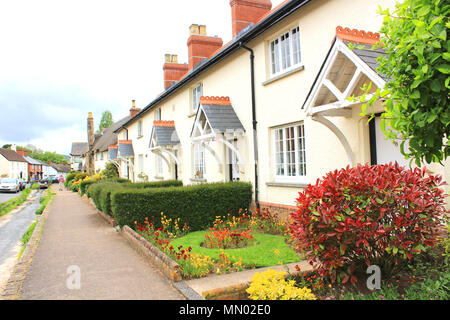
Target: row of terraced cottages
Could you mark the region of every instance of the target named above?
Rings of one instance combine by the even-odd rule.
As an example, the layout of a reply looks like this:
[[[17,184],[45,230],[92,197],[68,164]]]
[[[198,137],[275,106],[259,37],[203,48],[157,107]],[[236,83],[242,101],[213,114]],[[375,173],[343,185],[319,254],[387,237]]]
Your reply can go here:
[[[351,102],[346,98],[359,94],[363,85],[372,82],[372,90],[384,86],[386,79],[376,71],[378,56],[385,54],[382,50],[371,50],[372,45],[380,38],[378,32],[383,19],[376,12],[378,6],[394,8],[396,0],[290,0],[273,9],[270,0],[231,0],[233,40],[225,44],[216,36],[207,36],[206,26],[193,24],[187,41],[189,61],[185,64],[178,63],[177,55],[166,55],[163,67],[165,91],[140,111],[133,105],[130,116],[114,128],[117,142],[102,148],[105,161],[113,162],[117,166],[122,177],[127,177],[134,181],[170,179],[180,179],[186,184],[239,180],[253,183],[255,203],[276,213],[285,214],[294,208],[298,192],[309,183],[313,183],[329,171],[360,163],[378,164],[395,161],[408,166],[397,146],[384,139],[377,117],[368,124],[367,117],[361,117],[361,104]],[[433,170],[449,180],[448,161],[446,167],[434,166]],[[349,50],[348,42],[360,44],[357,49]],[[378,102],[375,112],[382,112],[382,105]]]

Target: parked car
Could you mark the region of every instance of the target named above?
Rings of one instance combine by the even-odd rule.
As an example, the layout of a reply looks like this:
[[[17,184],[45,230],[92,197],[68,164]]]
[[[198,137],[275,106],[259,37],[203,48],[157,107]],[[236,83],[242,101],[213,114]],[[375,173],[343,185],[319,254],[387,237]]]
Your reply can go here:
[[[12,192],[16,193],[20,191],[20,183],[18,179],[5,178],[1,178],[3,179],[0,179],[0,191],[5,192]]]
[[[38,182],[40,189],[47,189],[50,183],[51,184],[48,179],[47,179],[43,179]]]
[[[25,189],[27,184],[24,179],[18,179],[20,186],[20,191],[24,190]]]

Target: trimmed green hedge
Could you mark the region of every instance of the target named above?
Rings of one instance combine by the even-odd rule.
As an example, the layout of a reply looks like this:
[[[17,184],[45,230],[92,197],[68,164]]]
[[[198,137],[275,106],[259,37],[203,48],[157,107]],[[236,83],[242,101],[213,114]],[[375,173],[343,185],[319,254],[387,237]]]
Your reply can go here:
[[[178,180],[164,180],[162,181],[145,182],[137,183],[124,183],[123,186],[128,187],[139,189],[156,188],[176,187],[183,186],[183,185],[182,181]]]
[[[92,183],[85,184],[86,188],[85,190],[86,194],[89,198],[92,198],[97,208],[107,214],[111,215],[111,203],[110,196],[113,191],[120,189],[147,189],[152,188],[171,187],[175,187],[182,186],[182,181],[172,180],[161,181],[146,183],[131,183],[126,179],[109,179],[107,180],[99,180]],[[83,186],[83,182],[80,185],[80,193]]]
[[[83,196],[86,192],[86,190],[89,186],[98,182],[97,180],[85,180],[80,183],[80,187],[79,188],[81,196]]]
[[[192,231],[202,230],[208,227],[215,220],[216,216],[229,214],[229,212],[236,213],[241,209],[248,209],[252,198],[252,187],[250,183],[238,182],[230,182],[226,183],[220,183],[204,184],[191,186],[148,189],[125,189],[113,191],[111,195],[111,207],[113,215],[116,221],[120,226],[127,225],[133,227],[134,221],[142,224],[146,217],[159,217],[162,211],[169,218],[179,218],[190,226]]]

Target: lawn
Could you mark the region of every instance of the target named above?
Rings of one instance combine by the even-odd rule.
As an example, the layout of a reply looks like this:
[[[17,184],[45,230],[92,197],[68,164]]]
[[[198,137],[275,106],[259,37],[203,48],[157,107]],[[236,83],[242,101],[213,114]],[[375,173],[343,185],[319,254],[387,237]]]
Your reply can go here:
[[[254,238],[257,242],[257,244],[242,248],[232,249],[222,249],[227,254],[231,257],[242,258],[242,263],[247,266],[254,265],[256,268],[261,267],[274,266],[280,264],[285,264],[299,261],[302,259],[289,247],[284,236],[258,233],[253,233]],[[194,253],[208,256],[213,259],[218,259],[221,249],[209,249],[201,246],[201,244],[205,239],[205,235],[206,231],[196,231],[188,234],[180,238],[171,241],[171,245],[174,247],[183,246],[184,248],[191,247]]]

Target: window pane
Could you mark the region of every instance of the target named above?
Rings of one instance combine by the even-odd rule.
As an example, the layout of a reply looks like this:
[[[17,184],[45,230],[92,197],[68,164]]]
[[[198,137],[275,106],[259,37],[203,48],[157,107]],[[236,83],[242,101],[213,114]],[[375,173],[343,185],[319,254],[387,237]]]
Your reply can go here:
[[[304,129],[304,125],[302,124],[297,127],[298,133],[298,145],[299,151],[298,149],[298,154],[299,162],[298,160],[299,166],[299,175],[301,176],[305,176],[306,174],[306,159],[305,140]]]
[[[300,44],[299,31],[299,27],[297,27],[292,30],[292,39],[293,63],[294,65],[300,63]]]
[[[193,104],[192,108],[194,112],[197,111],[200,99],[201,96],[203,95],[202,84],[199,84],[198,86],[193,89],[192,94]]]
[[[281,38],[281,42],[282,60],[282,69],[285,69],[291,66],[290,55],[290,50],[291,52],[290,45],[290,40],[289,33],[285,33]]]
[[[283,129],[279,129],[275,131],[275,135],[276,155],[276,175],[284,175],[284,150],[283,133]]]
[[[280,55],[279,51],[280,49],[279,40],[277,39],[271,42],[271,48],[272,68],[272,73],[278,73],[280,70]]]
[[[195,145],[194,146],[194,174],[197,176],[203,177],[205,173],[205,156],[204,147],[201,145],[197,144]]]
[[[287,166],[287,176],[294,176],[296,175],[296,171],[295,150],[295,142],[294,127],[290,127],[285,129],[286,131],[286,150],[287,158],[286,162]]]

